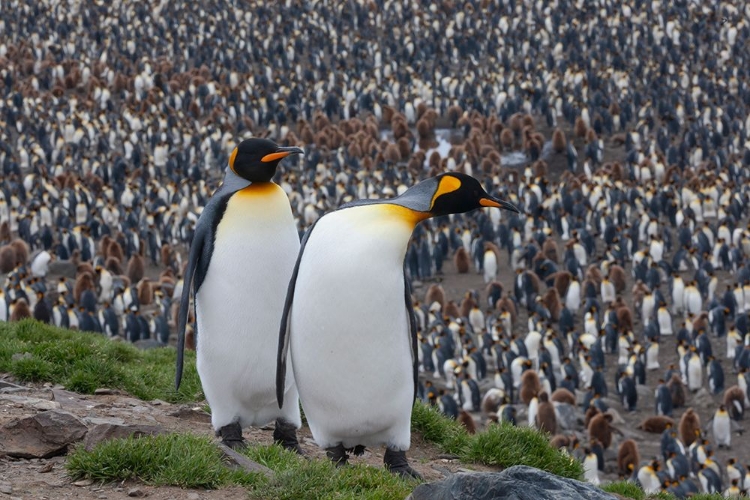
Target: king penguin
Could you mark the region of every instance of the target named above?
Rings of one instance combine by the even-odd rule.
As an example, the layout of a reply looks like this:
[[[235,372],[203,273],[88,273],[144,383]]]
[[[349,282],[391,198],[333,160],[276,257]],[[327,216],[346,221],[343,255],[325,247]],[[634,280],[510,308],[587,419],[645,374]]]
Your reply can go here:
[[[266,139],[252,138],[241,142],[231,153],[223,184],[206,205],[197,224],[191,246],[179,310],[176,386],[180,384],[183,367],[183,353],[191,290],[195,298],[197,368],[205,395],[211,410],[213,427],[223,443],[233,448],[243,446],[242,427],[262,426],[276,419],[274,440],[287,448],[301,453],[295,431],[301,426],[297,389],[291,376],[283,388],[288,403],[280,409],[275,400],[274,366],[278,327],[283,309],[288,281],[293,271],[300,244],[289,200],[283,189],[272,181],[280,161],[290,155],[303,153],[302,148],[281,147]]]
[[[513,205],[490,196],[475,178],[461,173],[445,173],[421,182],[393,199],[360,199],[324,215],[306,232],[289,287],[281,323],[277,364],[277,394],[279,405],[283,405],[288,353],[291,352],[291,363],[303,408],[315,441],[337,465],[346,464],[349,449],[360,455],[365,447],[386,446],[384,461],[386,468],[397,475],[419,477],[406,460],[406,451],[410,446],[410,419],[417,386],[417,337],[410,287],[404,272],[404,262],[409,240],[417,223],[431,217],[466,212],[483,207],[505,208],[517,212]],[[352,288],[362,283],[370,284],[351,294]]]

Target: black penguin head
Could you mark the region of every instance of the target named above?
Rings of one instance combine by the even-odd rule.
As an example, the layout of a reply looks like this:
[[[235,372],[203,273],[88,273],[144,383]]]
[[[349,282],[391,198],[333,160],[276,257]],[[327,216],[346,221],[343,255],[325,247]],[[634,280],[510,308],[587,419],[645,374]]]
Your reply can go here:
[[[292,154],[303,154],[304,152],[301,148],[293,147],[281,147],[268,139],[252,138],[242,141],[232,152],[229,159],[229,167],[235,174],[251,182],[270,182],[274,175],[279,162],[284,158]]]
[[[429,211],[432,216],[436,216],[467,212],[482,207],[504,208],[513,212],[520,213],[518,209],[510,203],[493,197],[487,193],[478,180],[468,175],[459,173],[446,173],[433,178],[435,186]]]

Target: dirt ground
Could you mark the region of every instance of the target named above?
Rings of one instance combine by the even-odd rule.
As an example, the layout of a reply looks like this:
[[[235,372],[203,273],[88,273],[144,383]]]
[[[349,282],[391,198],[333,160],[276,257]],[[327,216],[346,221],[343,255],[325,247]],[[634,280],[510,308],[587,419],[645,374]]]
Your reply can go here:
[[[67,474],[64,467],[65,457],[60,456],[47,459],[26,459],[0,458],[0,493],[6,493],[10,498],[41,499],[75,498],[84,500],[128,498],[135,488],[145,496],[159,500],[176,499],[215,499],[230,500],[247,498],[247,492],[241,488],[235,487],[216,490],[189,490],[173,487],[153,487],[134,481],[110,484],[92,483],[88,481],[73,481]],[[155,425],[172,432],[213,435],[208,415],[200,410],[201,405],[174,405],[160,401],[145,402],[125,395],[75,395],[60,399],[60,409],[75,414],[88,425],[101,423]],[[53,389],[57,391],[63,388],[47,386],[30,387],[12,392],[0,392],[0,426],[20,418],[30,416],[41,410],[39,400],[54,401]],[[460,470],[492,470],[488,467],[463,465],[455,461],[442,458],[438,449],[415,436],[409,455],[412,465],[428,480],[436,480]],[[300,431],[301,446],[308,455],[316,459],[325,459],[325,455],[314,443],[308,427]],[[272,439],[272,428],[246,429],[244,434],[250,443],[270,443]],[[367,450],[363,457],[351,457],[350,462],[382,466],[383,450]],[[180,411],[182,416],[173,416]]]

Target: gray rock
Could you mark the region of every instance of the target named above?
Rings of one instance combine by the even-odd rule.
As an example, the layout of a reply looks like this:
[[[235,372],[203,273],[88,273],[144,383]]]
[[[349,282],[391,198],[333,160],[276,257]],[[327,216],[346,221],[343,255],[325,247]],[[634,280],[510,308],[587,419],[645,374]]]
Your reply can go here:
[[[25,389],[25,387],[15,384],[6,380],[4,380],[0,379],[0,389]]]
[[[714,398],[706,388],[701,388],[693,394],[690,401],[690,405],[705,408],[713,408],[716,404]]]
[[[457,474],[440,481],[418,485],[406,500],[605,500],[617,500],[614,496],[604,492],[591,484],[564,478],[527,466],[515,466],[498,473],[477,473]]]
[[[181,407],[174,412],[169,413],[170,416],[182,419],[189,420],[202,423],[211,423],[211,415],[205,412],[202,408],[198,407],[193,408],[189,407]]]
[[[122,439],[130,437],[140,437],[148,435],[156,435],[166,433],[166,430],[158,426],[138,425],[99,424],[92,428],[88,433],[84,442],[84,447],[87,451],[91,451],[96,445],[102,442],[113,439]]]
[[[66,453],[69,445],[84,438],[87,432],[87,426],[76,416],[60,410],[52,410],[37,414],[33,416],[13,421],[0,428],[0,455],[21,458],[46,458]]]
[[[26,353],[14,353],[11,358],[12,361],[17,361],[34,358],[32,354],[28,352],[24,352]]]
[[[101,405],[97,403],[86,399],[80,395],[72,392],[60,389],[52,389],[53,400],[58,403],[66,411],[85,410],[89,410]]]
[[[62,406],[57,402],[39,398],[21,396],[9,394],[0,394],[0,401],[7,401],[21,405],[24,407],[44,411],[49,410],[58,409]]]
[[[12,494],[13,490],[12,486],[8,483],[0,483],[0,493],[8,495]]]
[[[201,498],[199,494],[194,492],[192,492],[187,495],[187,500],[200,500],[200,498]]]
[[[575,430],[583,426],[583,421],[579,417],[575,407],[569,404],[565,403],[553,402],[558,426],[564,430]]]
[[[133,488],[129,490],[128,489],[127,495],[130,497],[144,497],[148,495],[142,490],[138,488]]]

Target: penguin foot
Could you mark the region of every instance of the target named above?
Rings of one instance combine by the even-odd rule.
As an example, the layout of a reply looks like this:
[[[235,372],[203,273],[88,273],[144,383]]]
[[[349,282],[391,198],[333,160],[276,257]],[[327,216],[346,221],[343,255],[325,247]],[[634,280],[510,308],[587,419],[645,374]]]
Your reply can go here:
[[[358,445],[353,448],[353,454],[356,456],[361,456],[364,454],[366,446]]]
[[[409,466],[405,451],[398,451],[387,448],[384,457],[385,468],[394,474],[396,474],[404,478],[423,479],[419,473]]]
[[[342,444],[335,447],[331,447],[326,449],[326,454],[329,459],[333,462],[336,467],[341,467],[347,465],[349,456],[346,452],[346,450]]]
[[[238,422],[234,422],[223,427],[215,434],[222,438],[222,443],[234,450],[244,449],[247,445],[242,433],[242,428]]]
[[[305,455],[299,444],[297,437],[296,428],[293,424],[281,419],[277,419],[275,423],[275,428],[273,434],[273,438],[275,443],[280,445],[284,448],[300,455]]]

